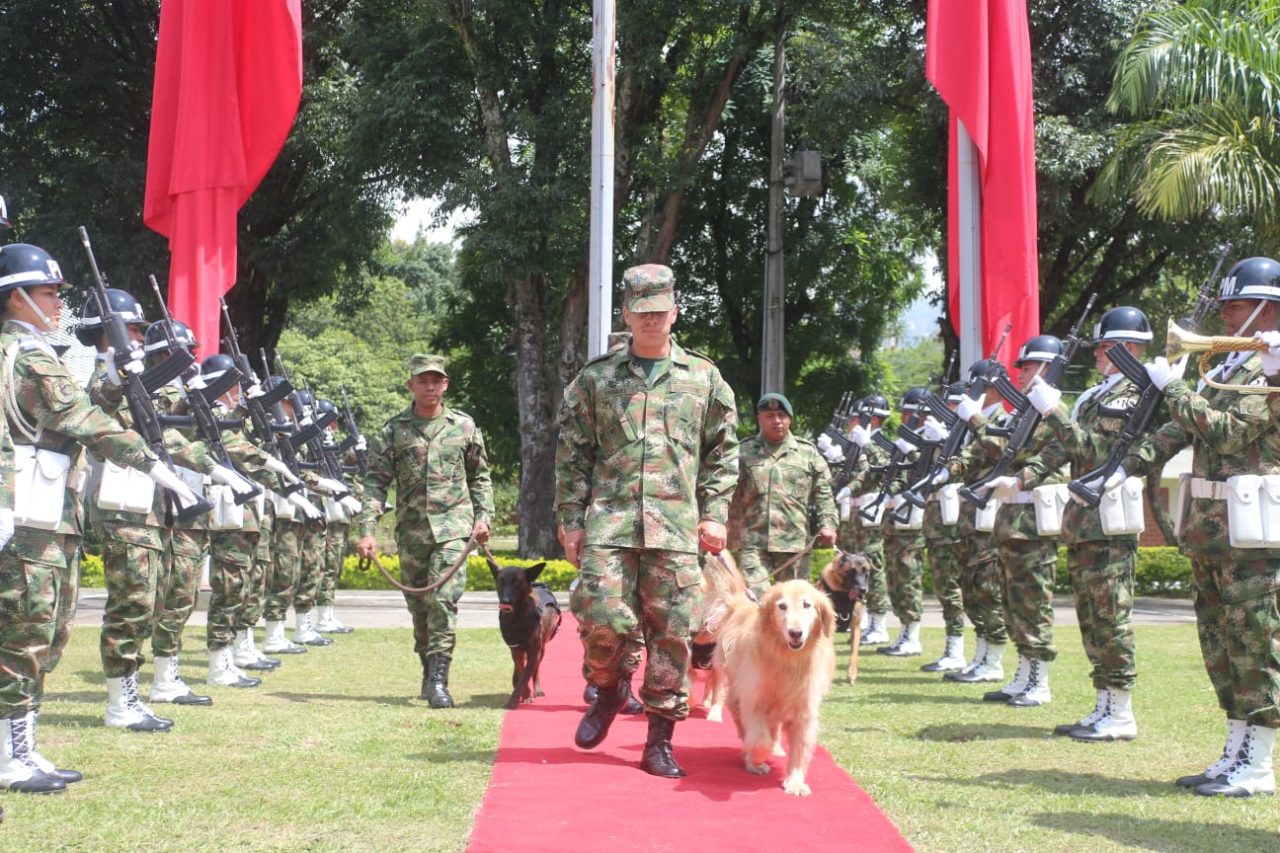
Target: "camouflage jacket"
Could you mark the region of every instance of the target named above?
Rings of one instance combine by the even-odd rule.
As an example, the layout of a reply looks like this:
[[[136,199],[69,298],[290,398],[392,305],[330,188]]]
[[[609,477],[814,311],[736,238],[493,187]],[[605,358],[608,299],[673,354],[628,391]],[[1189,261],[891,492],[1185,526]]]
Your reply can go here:
[[[882,469],[890,460],[889,453],[870,440],[863,448],[852,470],[847,487],[853,496],[869,502],[880,493],[886,472],[872,469]],[[859,512],[859,503],[856,499],[846,525],[856,531],[855,538],[865,546],[864,537],[869,536],[878,541],[881,535],[880,526],[864,519]]]
[[[759,433],[740,444],[739,476],[730,514],[742,528],[741,547],[781,553],[802,551],[808,543],[810,507],[816,508],[817,528],[836,530],[838,522],[827,463],[812,443],[789,433],[781,444],[772,446]]]
[[[1271,413],[1269,395],[1248,395],[1207,387],[1198,394],[1182,379],[1169,384],[1164,391],[1171,420],[1135,443],[1122,464],[1129,475],[1160,474],[1165,463],[1184,447],[1193,446],[1192,476],[1220,482],[1238,474],[1280,474],[1280,423]],[[1179,533],[1180,547],[1191,558],[1222,561],[1223,596],[1239,601],[1268,592],[1280,584],[1280,549],[1234,549],[1229,545],[1226,501],[1206,498],[1188,498]],[[1265,384],[1260,357],[1252,353],[1226,380],[1237,385]],[[1265,562],[1272,566],[1267,577],[1246,574]]]
[[[1062,403],[1041,422],[1047,424],[1057,441],[1047,443],[1038,454],[1025,462],[1020,478],[1025,488],[1033,488],[1042,484],[1047,476],[1056,474],[1064,464],[1069,464],[1071,477],[1075,478],[1101,465],[1109,458],[1112,447],[1124,426],[1126,417],[1104,416],[1103,407],[1115,413],[1130,410],[1137,401],[1138,390],[1128,379],[1121,377],[1114,384],[1084,399],[1077,407],[1074,420]],[[1103,533],[1099,510],[1075,499],[1068,501],[1064,512],[1061,539],[1068,545],[1084,542],[1111,539],[1136,541],[1136,535],[1109,537]]]
[[[650,382],[627,348],[616,349],[589,362],[566,389],[558,420],[559,436],[556,458],[556,502],[558,523],[568,530],[586,529],[586,544],[697,553],[698,545],[696,527],[701,518],[727,524],[729,507],[738,478],[737,416],[734,394],[710,360],[671,341],[670,357]]]
[[[147,471],[158,460],[138,434],[123,427],[91,402],[42,334],[23,323],[9,318],[0,329],[0,349],[4,352],[5,368],[1,382],[7,383],[15,410],[5,401],[8,430],[15,444],[26,444],[66,455],[73,460],[61,523],[54,533],[77,535],[82,533],[81,493],[84,481],[80,448],[84,446],[120,465]],[[59,552],[22,555],[38,562],[49,558],[59,565],[65,560],[54,537],[50,537],[47,546]]]
[[[429,419],[416,416],[412,406],[388,420],[370,443],[368,472],[362,479],[366,499],[360,516],[361,536],[374,534],[378,518],[385,510],[389,489],[396,487],[396,539],[400,547],[469,538],[477,521],[489,521],[494,513],[493,494],[483,437],[470,415],[445,407],[441,415]]]

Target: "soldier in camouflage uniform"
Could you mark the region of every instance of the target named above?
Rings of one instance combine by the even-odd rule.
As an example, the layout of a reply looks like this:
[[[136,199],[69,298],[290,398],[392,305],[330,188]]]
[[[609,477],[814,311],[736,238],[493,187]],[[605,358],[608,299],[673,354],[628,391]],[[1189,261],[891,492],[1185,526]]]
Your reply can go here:
[[[589,750],[603,741],[626,696],[623,679],[633,662],[627,639],[639,626],[645,637],[647,661],[640,697],[648,712],[648,734],[640,766],[648,773],[669,778],[684,776],[672,753],[671,738],[676,722],[689,714],[687,682],[691,636],[701,617],[699,545],[714,553],[725,547],[727,515],[739,474],[734,394],[711,361],[674,343],[669,333],[677,314],[672,270],[654,263],[626,270],[623,319],[632,333],[631,345],[592,359],[566,389],[560,413],[556,468],[558,533],[568,560],[578,567],[582,581],[570,600],[584,647],[584,676],[599,689],[597,697],[579,724],[574,743]]]
[[[901,505],[900,493],[908,484],[910,466],[914,464],[920,452],[916,446],[900,437],[893,440],[901,453],[900,468],[889,473],[887,507],[881,522],[889,596],[893,611],[900,624],[900,635],[890,644],[879,649],[878,653],[894,656],[919,656],[922,651],[919,636],[923,611],[922,579],[925,542],[922,527],[911,529],[910,524],[895,521],[893,515]],[[903,425],[914,430],[924,415],[925,387],[909,388],[900,402],[900,412]]]
[[[1099,510],[1074,499],[1065,506],[1061,538],[1067,546],[1067,560],[1084,648],[1093,667],[1091,675],[1096,694],[1095,708],[1077,723],[1059,725],[1054,732],[1085,741],[1132,740],[1138,732],[1130,701],[1137,672],[1132,610],[1137,557],[1137,533],[1109,535],[1104,532]],[[1106,352],[1119,345],[1140,357],[1153,336],[1148,319],[1136,308],[1120,307],[1104,313],[1095,329],[1095,362],[1104,380],[1081,394],[1070,413],[1060,403],[1061,392],[1036,377],[1027,396],[1045,418],[1057,441],[1048,443],[1038,455],[1028,460],[1020,477],[1026,487],[1038,486],[1044,474],[1056,472],[1067,461],[1074,479],[1106,462],[1129,410],[1137,401],[1138,389],[1115,368]]]
[[[751,590],[761,595],[772,583],[796,578],[809,579],[809,557],[795,558],[807,548],[810,507],[816,508],[818,542],[831,547],[835,542],[838,523],[827,464],[813,444],[790,433],[793,412],[790,402],[782,394],[773,393],[762,395],[757,406],[758,434],[740,444],[738,483],[730,515],[741,524],[742,544],[738,563]],[[793,565],[779,576],[777,571],[789,561]]]
[[[1197,626],[1205,667],[1227,721],[1227,739],[1220,758],[1201,773],[1177,779],[1178,786],[1194,788],[1201,795],[1244,797],[1275,792],[1271,752],[1280,717],[1280,654],[1276,653],[1280,627],[1276,596],[1280,588],[1280,547],[1232,547],[1227,504],[1233,490],[1229,479],[1238,475],[1280,475],[1280,400],[1202,385],[1197,391],[1179,378],[1180,370],[1159,357],[1146,365],[1152,382],[1162,390],[1172,419],[1134,445],[1114,478],[1118,482],[1128,475],[1158,475],[1166,461],[1188,444],[1193,448],[1192,476],[1181,484],[1179,546],[1192,562]],[[1259,332],[1273,348],[1280,340],[1274,332],[1280,319],[1280,263],[1268,258],[1250,258],[1236,263],[1222,280],[1219,302],[1226,333],[1242,337]],[[1209,376],[1216,382],[1238,386],[1280,384],[1280,351],[1267,351],[1267,366],[1257,353],[1231,353]]]
[[[402,576],[408,586],[421,587],[437,582],[464,556],[469,536],[486,543],[495,507],[483,436],[470,416],[443,404],[449,381],[442,356],[419,353],[410,359],[407,387],[414,398],[410,408],[388,420],[370,446],[368,472],[363,479],[365,501],[360,517],[359,555],[372,558],[376,553],[375,531],[392,485],[396,488],[396,537]],[[406,604],[413,616],[415,648],[423,667],[422,697],[435,709],[454,706],[447,687],[456,638],[457,603],[466,587],[466,564],[442,586],[426,595],[405,593]]]
[[[354,630],[342,623],[334,613],[336,590],[346,552],[348,535],[352,520],[358,518],[362,505],[363,488],[357,476],[350,484],[351,496],[348,501],[332,496],[324,497],[324,507],[327,520],[322,569],[315,599],[316,615],[315,630],[323,634],[341,634],[350,633]],[[352,448],[353,451],[367,451],[364,436],[359,436]],[[321,399],[318,404],[322,409],[327,405],[332,408],[333,404]],[[337,431],[336,421],[329,428],[331,434]]]
[[[44,336],[57,328],[63,305],[57,288],[64,283],[58,265],[40,248],[24,244],[0,246],[0,347],[4,358],[5,412],[14,454],[4,464],[4,471],[18,474],[4,477],[7,505],[17,508],[16,527],[0,554],[0,735],[4,749],[0,763],[0,785],[17,792],[46,793],[60,791],[81,776],[74,771],[60,770],[36,751],[35,727],[63,594],[73,585],[67,575],[71,562],[68,547],[77,547],[82,530],[79,491],[83,484],[76,462],[82,445],[120,465],[144,470],[161,485],[183,492],[182,483],[164,466],[137,433],[127,430],[92,404]],[[67,473],[64,486],[57,479],[42,488],[22,474],[33,469],[48,473],[59,470]],[[50,502],[62,504],[58,518],[50,510]],[[140,704],[134,683],[130,692],[131,702]],[[194,504],[197,498],[186,489],[183,497]]]

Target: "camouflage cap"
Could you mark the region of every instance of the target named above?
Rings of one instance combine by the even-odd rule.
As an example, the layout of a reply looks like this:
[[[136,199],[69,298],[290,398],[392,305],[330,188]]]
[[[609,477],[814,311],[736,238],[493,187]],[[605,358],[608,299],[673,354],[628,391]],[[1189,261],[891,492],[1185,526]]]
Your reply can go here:
[[[790,417],[794,416],[793,408],[789,401],[784,395],[774,392],[761,395],[756,408],[757,412],[764,411],[773,411],[782,410]]]
[[[445,369],[445,360],[443,356],[431,354],[414,354],[409,361],[409,368],[411,376],[415,376],[425,372],[436,372],[447,378],[449,377]]]
[[[624,305],[629,312],[638,313],[669,311],[676,307],[674,295],[674,274],[668,266],[657,264],[647,264],[629,268],[623,275],[625,288]]]

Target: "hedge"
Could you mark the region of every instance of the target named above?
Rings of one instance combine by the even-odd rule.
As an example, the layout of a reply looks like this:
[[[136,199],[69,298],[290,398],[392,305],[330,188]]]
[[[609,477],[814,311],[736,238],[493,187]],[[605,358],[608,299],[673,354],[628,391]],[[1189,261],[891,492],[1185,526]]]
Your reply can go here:
[[[373,565],[363,571],[359,567],[359,557],[350,554],[345,560],[338,584],[340,589],[367,590],[390,590],[394,588]],[[538,580],[554,590],[567,591],[571,582],[576,575],[574,567],[565,560],[546,560],[546,566],[540,574]],[[492,574],[483,556],[473,555],[468,557],[466,571],[467,577],[466,590],[471,591],[493,591],[495,587]],[[501,566],[530,566],[544,560],[524,559],[495,552],[494,558]],[[380,559],[381,564],[391,575],[403,582],[398,555],[382,555]]]

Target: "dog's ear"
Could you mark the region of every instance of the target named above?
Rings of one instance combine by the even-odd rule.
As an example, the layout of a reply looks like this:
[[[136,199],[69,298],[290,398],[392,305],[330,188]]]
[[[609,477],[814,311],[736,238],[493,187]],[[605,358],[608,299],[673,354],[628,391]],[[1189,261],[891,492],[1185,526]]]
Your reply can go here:
[[[828,596],[822,595],[816,598],[814,603],[818,610],[820,621],[822,636],[831,637],[835,634],[835,612]]]
[[[485,559],[496,582],[501,572],[501,568],[497,562],[490,556],[486,555]]]
[[[546,562],[541,562],[531,566],[527,567],[523,570],[527,580],[531,583],[535,581],[546,566]]]

